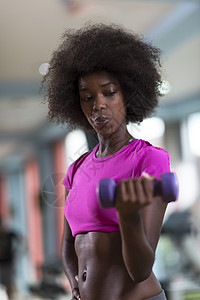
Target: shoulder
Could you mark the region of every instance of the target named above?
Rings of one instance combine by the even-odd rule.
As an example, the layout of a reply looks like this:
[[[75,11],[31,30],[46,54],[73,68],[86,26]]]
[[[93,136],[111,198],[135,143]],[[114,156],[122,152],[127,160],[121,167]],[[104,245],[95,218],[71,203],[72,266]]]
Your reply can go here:
[[[163,148],[152,145],[150,142],[140,139],[134,139],[135,143],[131,146],[134,151],[135,154],[139,157],[148,157],[150,156],[155,157],[160,156],[167,157],[169,156],[168,152],[164,149]]]
[[[144,172],[145,172],[155,176],[159,179],[161,173],[166,172],[170,172],[170,160],[168,152],[164,149],[159,147],[154,146],[148,142],[143,140],[138,140],[138,143],[136,149],[135,154],[137,157],[136,172],[136,176],[141,176],[143,171]]]
[[[74,175],[78,169],[87,157],[92,153],[94,149],[91,150],[83,154],[69,166],[67,171],[66,175],[63,180],[63,183],[67,190],[70,190],[72,185]]]

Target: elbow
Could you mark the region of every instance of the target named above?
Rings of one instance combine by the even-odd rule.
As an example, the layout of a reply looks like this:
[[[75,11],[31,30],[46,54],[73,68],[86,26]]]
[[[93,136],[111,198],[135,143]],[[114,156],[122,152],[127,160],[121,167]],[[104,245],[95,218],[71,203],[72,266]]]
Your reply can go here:
[[[130,266],[127,269],[128,272],[130,276],[135,283],[139,283],[144,281],[149,278],[149,277],[152,273],[153,264],[153,260],[150,264],[150,262],[147,264],[142,265],[142,264],[135,266]]]
[[[151,274],[152,270],[149,272],[144,272],[141,274],[132,274],[132,276],[131,276],[134,282],[136,283],[140,283],[146,280]]]

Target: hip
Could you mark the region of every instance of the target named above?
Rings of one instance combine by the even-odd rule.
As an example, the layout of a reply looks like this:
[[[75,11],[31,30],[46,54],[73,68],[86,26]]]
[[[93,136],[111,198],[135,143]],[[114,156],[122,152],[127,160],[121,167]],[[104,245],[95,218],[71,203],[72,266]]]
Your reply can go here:
[[[145,300],[167,300],[164,290],[162,290],[158,295],[148,298],[143,299]]]

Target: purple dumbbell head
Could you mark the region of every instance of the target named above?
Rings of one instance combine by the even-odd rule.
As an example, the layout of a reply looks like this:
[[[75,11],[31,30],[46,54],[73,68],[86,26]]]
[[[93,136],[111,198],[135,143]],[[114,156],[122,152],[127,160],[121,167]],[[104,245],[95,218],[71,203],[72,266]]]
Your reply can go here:
[[[99,203],[102,208],[109,208],[114,207],[115,189],[116,185],[115,181],[111,178],[104,178],[100,180],[97,187],[97,195]]]
[[[176,200],[178,197],[178,185],[176,176],[174,173],[170,172],[171,173],[162,173],[160,177],[161,187],[161,191],[162,189],[161,195],[164,201],[168,203],[171,202],[176,201]]]
[[[172,173],[162,173],[160,177],[160,180],[155,180],[151,182],[154,186],[154,196],[162,196],[163,200],[168,203],[169,202],[176,201],[176,200],[178,196],[178,187],[177,180],[175,174],[171,172]],[[104,178],[99,181],[97,188],[97,195],[99,202],[99,203],[102,208],[109,208],[114,207],[115,197],[115,193],[116,185],[115,181],[111,178]]]

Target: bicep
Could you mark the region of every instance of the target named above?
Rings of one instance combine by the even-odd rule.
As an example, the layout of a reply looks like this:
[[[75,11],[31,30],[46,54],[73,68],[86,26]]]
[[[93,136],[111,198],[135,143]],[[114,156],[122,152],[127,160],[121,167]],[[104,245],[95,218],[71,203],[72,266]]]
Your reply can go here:
[[[167,207],[167,203],[164,202],[161,197],[154,197],[152,203],[148,205],[141,210],[141,212],[143,223],[145,234],[148,241],[154,252],[155,252],[158,242],[163,222],[164,215]]]
[[[148,241],[154,251],[155,251],[160,235],[162,225],[165,212],[168,204],[164,202],[161,197],[157,196],[159,197],[154,197],[152,203],[146,206],[141,210],[144,228],[145,233]],[[144,154],[140,160],[138,165],[139,175],[140,177],[143,171],[144,171],[150,175],[156,177],[158,180],[163,172],[170,172],[170,162],[168,153],[165,150],[152,147],[150,147],[142,154]]]

